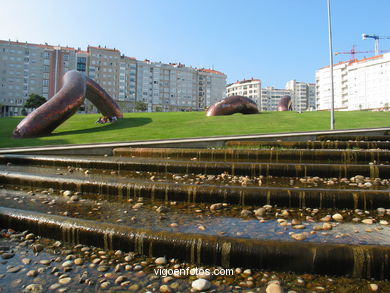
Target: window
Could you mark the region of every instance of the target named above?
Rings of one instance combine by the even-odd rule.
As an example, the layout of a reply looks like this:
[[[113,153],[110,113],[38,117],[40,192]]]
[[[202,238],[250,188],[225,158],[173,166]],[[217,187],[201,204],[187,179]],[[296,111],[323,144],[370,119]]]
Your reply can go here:
[[[70,55],[66,54],[63,56],[64,60],[65,61],[69,61],[69,56]]]

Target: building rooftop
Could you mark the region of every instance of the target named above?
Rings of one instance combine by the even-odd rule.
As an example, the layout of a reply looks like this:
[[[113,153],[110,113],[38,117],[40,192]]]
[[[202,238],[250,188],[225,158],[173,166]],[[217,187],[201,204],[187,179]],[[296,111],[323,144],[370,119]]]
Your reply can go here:
[[[14,41],[10,41],[0,40],[0,44],[6,44],[21,45],[25,45],[38,47],[47,49],[51,49],[53,50],[57,48],[59,48],[63,50],[67,50],[76,51],[75,48],[71,47],[67,47],[48,45],[47,43],[43,44],[37,44],[24,42]]]
[[[254,82],[261,82],[261,80],[260,79],[256,79],[252,78],[248,80],[245,79],[240,81],[236,81],[235,83],[228,84],[227,87],[231,86],[232,85],[238,84],[242,84]]]
[[[221,75],[225,75],[225,74],[219,71],[210,69],[200,68],[201,69],[196,69],[199,71],[211,73]]]
[[[91,49],[102,50],[114,52],[118,52],[120,51],[115,48],[114,49],[110,48],[103,47],[99,46],[98,47],[94,46],[88,46],[87,50],[89,51]]]

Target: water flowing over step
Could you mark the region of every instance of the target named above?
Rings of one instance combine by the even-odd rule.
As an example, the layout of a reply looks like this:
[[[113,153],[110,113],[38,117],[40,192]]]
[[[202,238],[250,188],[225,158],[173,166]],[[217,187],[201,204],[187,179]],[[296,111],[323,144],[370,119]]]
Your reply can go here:
[[[381,135],[365,136],[360,136],[342,135],[321,135],[317,136],[317,139],[321,141],[323,140],[336,141],[366,141],[385,142],[390,142],[390,137],[389,135],[379,136]]]
[[[316,141],[295,142],[291,141],[229,141],[220,149],[168,148],[120,148],[112,150],[113,156],[0,155],[0,227],[32,232],[43,237],[48,237],[76,244],[92,245],[106,249],[119,249],[149,256],[166,256],[199,265],[207,264],[228,267],[240,267],[300,273],[309,273],[367,278],[386,279],[390,274],[390,146],[389,137],[353,137],[325,136]]]
[[[328,222],[326,230],[320,229],[323,225],[322,219],[328,213],[312,209],[289,209],[288,215],[277,217],[276,215],[282,214],[282,210],[269,206],[263,208],[262,217],[256,216],[254,206],[244,206],[245,215],[235,205],[223,204],[210,205],[201,203],[169,202],[140,198],[130,201],[126,199],[110,198],[106,200],[99,196],[81,195],[77,201],[73,201],[56,190],[51,190],[50,194],[36,190],[27,194],[21,190],[1,189],[0,196],[3,207],[43,213],[97,221],[95,222],[118,224],[130,227],[146,229],[153,231],[165,231],[216,236],[236,237],[242,239],[260,239],[288,241],[294,241],[290,233],[305,233],[305,241],[316,243],[330,243],[362,245],[390,245],[390,232],[382,219],[389,217],[373,211],[370,216],[374,223],[369,226],[353,221],[353,217],[360,217],[356,212],[348,211],[343,222]],[[370,231],[364,231],[369,227]],[[218,209],[213,208],[217,205]]]
[[[389,206],[390,200],[390,190],[370,190],[323,188],[266,187],[219,186],[207,184],[197,185],[147,181],[135,183],[131,182],[127,183],[109,182],[96,179],[71,177],[63,178],[53,175],[46,175],[7,171],[0,171],[0,183],[10,185],[17,185],[30,187],[51,188],[104,195],[108,197],[129,198],[143,197],[168,201],[207,202],[226,202],[236,204],[264,205],[266,204],[291,207],[346,208],[353,208],[372,209]]]
[[[228,141],[224,144],[228,147],[235,147],[258,148],[278,148],[287,149],[291,148],[300,149],[372,149],[376,150],[377,149],[390,150],[390,142],[384,142],[350,141],[327,141],[322,141]]]
[[[390,165],[358,164],[321,164],[299,163],[262,163],[240,162],[199,161],[177,160],[168,160],[148,158],[107,158],[91,157],[87,158],[73,157],[66,157],[23,155],[4,155],[0,157],[0,163],[6,164],[10,163],[14,164],[60,166],[58,167],[69,166],[87,168],[93,168],[113,170],[119,171],[123,170],[132,171],[139,171],[179,173],[186,174],[192,173],[199,174],[212,174],[217,175],[227,172],[228,174],[240,176],[291,176],[300,177],[311,176],[344,178],[348,178],[357,175],[374,178],[381,177],[386,178],[390,177]]]
[[[364,245],[323,244],[303,242],[240,239],[229,237],[178,233],[161,231],[157,232],[143,229],[138,229],[116,224],[103,224],[92,221],[6,208],[0,207],[0,224],[21,231],[27,230],[40,235],[73,243],[79,243],[101,247],[105,249],[120,249],[126,251],[132,251],[151,256],[165,255],[199,264],[207,264],[220,265],[224,267],[240,267],[259,268],[283,271],[290,271],[321,274],[328,274],[330,270],[333,275],[347,275],[355,277],[385,279],[390,273],[390,247],[386,246]]]
[[[352,163],[357,164],[375,162],[378,164],[383,163],[388,164],[390,160],[390,151],[378,151],[374,152],[369,150],[326,150],[322,149],[318,150],[298,150],[292,149],[288,150],[272,149],[254,150],[232,149],[200,149],[166,148],[117,148],[113,150],[113,156],[128,157],[151,157],[165,159],[187,159],[201,161],[236,161],[259,162],[280,162],[319,163]]]

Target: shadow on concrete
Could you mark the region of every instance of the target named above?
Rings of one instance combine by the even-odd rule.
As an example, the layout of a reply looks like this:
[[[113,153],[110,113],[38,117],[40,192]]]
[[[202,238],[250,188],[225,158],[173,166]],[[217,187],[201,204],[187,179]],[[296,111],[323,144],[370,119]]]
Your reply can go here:
[[[91,128],[76,130],[59,132],[57,133],[53,133],[52,136],[64,135],[83,134],[113,130],[125,129],[142,126],[143,125],[148,124],[152,122],[152,119],[148,118],[144,118],[140,117],[142,118],[123,118],[113,123],[109,123],[103,126],[99,126]]]

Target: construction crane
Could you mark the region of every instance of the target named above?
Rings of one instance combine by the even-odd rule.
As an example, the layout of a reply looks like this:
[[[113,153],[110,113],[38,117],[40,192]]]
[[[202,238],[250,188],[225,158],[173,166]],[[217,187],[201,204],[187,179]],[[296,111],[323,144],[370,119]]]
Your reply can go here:
[[[355,54],[366,53],[370,53],[374,51],[356,51],[355,49],[355,45],[353,45],[350,51],[344,52],[335,52],[334,55],[336,56],[340,54],[350,54],[352,58],[351,59],[351,60],[355,60]]]
[[[355,54],[368,53],[373,53],[374,51],[370,50],[372,51],[356,51],[355,49],[355,45],[353,45],[350,51],[344,52],[335,52],[334,54],[335,56],[341,54],[350,54],[352,58],[351,57],[351,61],[355,60]],[[377,53],[382,52],[380,53],[385,52],[389,52],[389,50],[381,50]]]
[[[362,35],[362,39],[364,40],[368,38],[373,38],[375,41],[375,55],[379,55],[379,39],[390,39],[390,36],[384,36],[370,35],[363,33]]]

